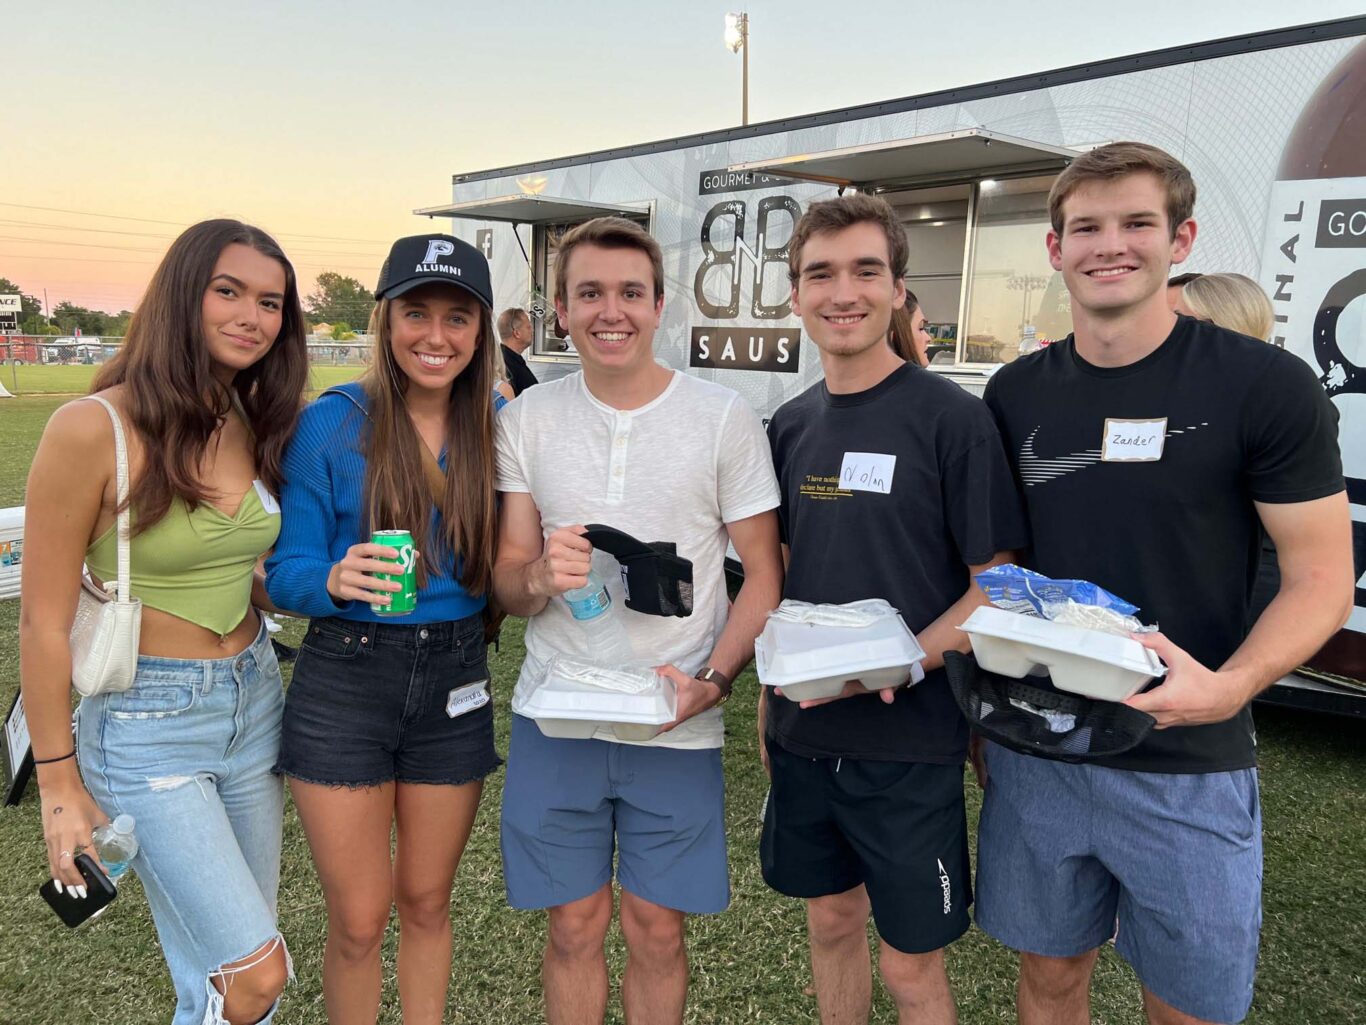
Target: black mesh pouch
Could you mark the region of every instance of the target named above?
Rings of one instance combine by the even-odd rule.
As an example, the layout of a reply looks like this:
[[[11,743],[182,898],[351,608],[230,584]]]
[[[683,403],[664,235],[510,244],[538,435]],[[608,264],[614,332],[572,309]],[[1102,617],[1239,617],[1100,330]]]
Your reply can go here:
[[[1139,744],[1156,724],[1152,716],[1126,705],[1047,690],[981,669],[972,656],[956,652],[944,652],[945,667],[953,695],[972,729],[997,743],[1021,753],[1066,762],[1087,762],[1119,754]]]
[[[594,547],[612,554],[621,565],[626,607],[638,612],[665,617],[688,617],[693,612],[693,578],[691,561],[677,555],[675,543],[669,542],[643,542],[620,530],[601,524],[587,524],[585,536]]]

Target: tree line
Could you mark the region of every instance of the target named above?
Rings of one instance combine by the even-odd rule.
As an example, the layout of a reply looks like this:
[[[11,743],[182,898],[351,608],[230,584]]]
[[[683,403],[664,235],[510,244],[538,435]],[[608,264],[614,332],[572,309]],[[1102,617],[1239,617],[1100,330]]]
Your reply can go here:
[[[66,301],[56,304],[48,315],[44,315],[41,301],[7,278],[0,276],[0,294],[19,294],[21,298],[20,332],[29,335],[70,336],[78,333],[84,336],[115,337],[126,333],[133,311],[123,310],[116,314],[88,308]],[[324,271],[317,276],[315,290],[304,297],[303,304],[310,324],[329,324],[333,338],[341,340],[354,336],[353,331],[365,331],[375,302],[373,292],[356,279],[330,271]]]

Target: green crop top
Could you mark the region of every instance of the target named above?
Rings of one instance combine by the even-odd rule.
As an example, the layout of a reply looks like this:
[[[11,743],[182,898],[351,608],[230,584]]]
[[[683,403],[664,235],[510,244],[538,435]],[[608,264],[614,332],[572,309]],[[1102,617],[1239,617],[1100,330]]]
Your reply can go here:
[[[181,499],[174,499],[165,517],[140,534],[133,535],[130,548],[131,594],[147,605],[225,636],[242,622],[250,606],[253,570],[259,557],[273,546],[280,530],[279,504],[258,479],[244,497],[235,516],[230,517],[211,504],[202,502],[192,513]],[[92,573],[105,582],[117,577],[116,522],[87,549],[86,562]]]

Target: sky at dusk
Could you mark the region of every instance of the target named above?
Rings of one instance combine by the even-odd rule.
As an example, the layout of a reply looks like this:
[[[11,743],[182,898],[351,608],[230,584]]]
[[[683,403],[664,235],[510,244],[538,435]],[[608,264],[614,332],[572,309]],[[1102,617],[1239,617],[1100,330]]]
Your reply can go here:
[[[75,1],[5,6],[5,54],[1,92],[8,130],[0,172],[0,274],[53,306],[64,300],[113,312],[134,307],[156,262],[178,230],[202,218],[232,215],[274,233],[294,261],[306,291],[321,270],[338,270],[372,286],[390,241],[428,228],[411,210],[451,200],[451,174],[718,129],[739,124],[741,63],[721,42],[726,2],[465,3],[373,2],[102,3]],[[1210,39],[1361,13],[1361,0],[1166,0],[1103,6],[1081,0],[829,3],[810,0],[751,2],[750,122],[759,122]]]

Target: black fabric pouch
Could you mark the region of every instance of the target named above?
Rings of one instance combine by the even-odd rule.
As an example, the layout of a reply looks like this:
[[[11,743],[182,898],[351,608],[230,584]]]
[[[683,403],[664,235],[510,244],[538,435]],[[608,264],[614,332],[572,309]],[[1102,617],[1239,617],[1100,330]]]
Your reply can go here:
[[[950,651],[944,653],[945,668],[954,697],[972,729],[997,743],[1023,754],[1074,763],[1092,761],[1128,751],[1142,741],[1156,724],[1152,716],[1126,705],[1042,689],[1018,680],[984,671],[972,656]]]
[[[585,536],[594,547],[612,554],[621,566],[626,606],[635,611],[651,615],[667,617],[688,617],[693,612],[693,581],[691,561],[678,556],[673,542],[643,542],[615,528],[600,524],[587,524]]]

